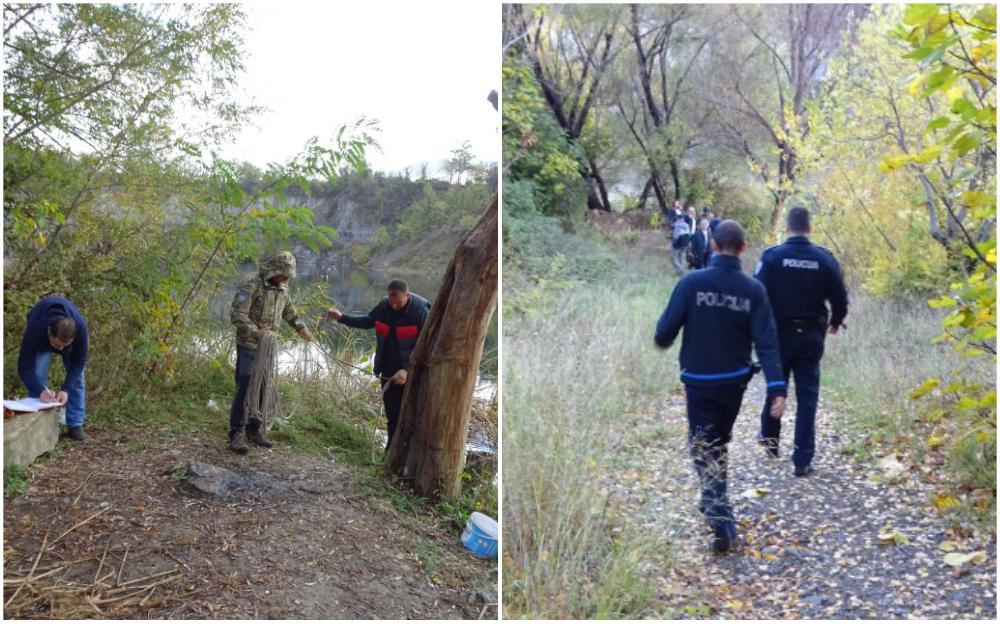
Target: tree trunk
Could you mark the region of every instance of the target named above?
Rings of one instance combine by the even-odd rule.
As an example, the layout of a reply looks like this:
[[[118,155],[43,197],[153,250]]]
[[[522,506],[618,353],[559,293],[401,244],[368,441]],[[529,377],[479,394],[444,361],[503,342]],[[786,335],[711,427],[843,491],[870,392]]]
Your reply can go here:
[[[412,355],[398,428],[389,450],[391,471],[411,481],[417,493],[432,498],[454,496],[460,492],[471,403],[488,325],[497,300],[498,274],[498,208],[495,196],[493,202],[470,233],[461,241],[449,266]]]
[[[779,230],[780,218],[783,212],[784,204],[786,200],[786,193],[780,190],[775,196],[775,204],[769,219],[769,232],[772,244],[780,243],[781,237],[781,233]]]
[[[610,212],[611,208],[605,183],[601,175],[593,158],[588,156],[588,161],[590,168],[590,175],[597,189],[597,201],[598,199],[597,209]],[[591,208],[595,208],[592,204]]]
[[[675,190],[675,200],[683,200],[683,192],[681,178],[679,168],[679,164],[676,158],[671,157],[669,161],[670,168]]]
[[[638,201],[637,205],[637,209],[641,210],[645,210],[645,205],[650,192],[652,189],[653,181],[652,177],[648,177],[646,182],[644,186]]]

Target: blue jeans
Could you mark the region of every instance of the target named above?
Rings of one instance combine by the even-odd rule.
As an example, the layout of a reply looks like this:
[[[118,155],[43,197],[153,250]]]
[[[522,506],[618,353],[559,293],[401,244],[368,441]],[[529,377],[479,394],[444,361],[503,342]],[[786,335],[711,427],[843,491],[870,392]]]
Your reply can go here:
[[[69,428],[82,426],[85,419],[85,380],[84,373],[81,373],[81,379],[75,390],[68,393],[68,399],[65,407],[66,413],[66,426]],[[39,352],[36,357],[35,370],[39,379],[45,381],[47,377],[51,361],[52,352],[47,351],[45,352]]]

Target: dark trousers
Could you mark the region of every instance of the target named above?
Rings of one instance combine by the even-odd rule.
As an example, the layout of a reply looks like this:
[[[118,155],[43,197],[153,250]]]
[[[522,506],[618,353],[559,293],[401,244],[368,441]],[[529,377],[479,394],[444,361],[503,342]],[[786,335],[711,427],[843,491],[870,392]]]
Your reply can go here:
[[[727,447],[736,418],[739,412],[746,384],[718,386],[698,386],[686,385],[687,409],[690,451],[699,480],[701,489],[700,506],[708,522],[714,529],[725,523],[733,521],[733,513],[727,497]]]
[[[387,419],[387,437],[386,450],[389,448],[398,422],[401,409],[405,384],[395,384],[383,379],[382,383],[383,395],[383,401]],[[390,384],[387,390],[386,384]]]
[[[247,433],[251,434],[260,429],[261,421],[253,418],[246,424],[244,409],[245,398],[252,372],[256,354],[256,350],[241,346],[237,346],[237,359],[235,375],[236,391],[232,404],[230,414],[230,428],[229,435],[230,439],[246,425]]]
[[[795,426],[793,460],[795,466],[802,467],[810,464],[815,454],[815,420],[820,384],[820,361],[824,351],[825,331],[815,327],[799,327],[792,325],[779,330],[780,354],[785,380],[791,382],[790,374],[794,374],[795,393],[797,404]],[[771,400],[768,399],[761,414],[761,437],[775,449],[778,445],[781,429],[781,421],[770,416]]]

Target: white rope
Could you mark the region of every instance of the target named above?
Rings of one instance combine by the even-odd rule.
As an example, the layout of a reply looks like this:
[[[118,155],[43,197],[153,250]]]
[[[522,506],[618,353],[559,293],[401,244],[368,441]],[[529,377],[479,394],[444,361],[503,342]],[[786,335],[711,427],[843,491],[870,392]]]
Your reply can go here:
[[[277,338],[273,332],[267,330],[259,340],[254,363],[245,399],[244,409],[247,419],[255,418],[261,421],[265,431],[270,431],[272,425],[271,416],[276,414],[278,409],[278,395],[275,384],[276,372]]]

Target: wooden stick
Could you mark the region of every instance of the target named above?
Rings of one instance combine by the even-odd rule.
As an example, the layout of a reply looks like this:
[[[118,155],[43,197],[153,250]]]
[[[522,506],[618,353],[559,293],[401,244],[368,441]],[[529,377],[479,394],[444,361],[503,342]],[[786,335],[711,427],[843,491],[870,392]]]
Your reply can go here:
[[[110,546],[111,540],[110,536],[101,559],[99,562],[99,565],[94,577],[93,585],[96,585],[98,577],[103,569],[104,563]]]
[[[94,599],[94,603],[99,605],[108,604],[119,602],[138,596],[146,592],[147,588],[133,588],[135,593],[113,597],[99,598]]]
[[[42,545],[27,578],[23,584],[19,585],[16,591],[4,605],[5,609],[8,607],[19,594],[23,587],[30,582],[40,560],[45,552],[49,533],[48,529],[43,539]]]
[[[68,494],[72,494],[78,491],[83,489],[92,477],[94,476],[95,472],[92,470],[82,484],[67,493]]]
[[[179,571],[179,567],[175,566],[175,568],[157,573],[144,577],[137,579],[131,580],[120,584],[120,587],[124,587],[135,584],[140,582],[145,581],[164,576],[169,574],[174,573]]]
[[[139,589],[144,590],[175,581],[183,577],[182,573],[176,576],[170,577],[149,585],[138,587],[120,587],[107,592],[108,596],[118,593],[131,591]]]
[[[126,549],[122,559],[122,561],[116,580],[115,584],[116,586],[120,585],[122,573],[126,562],[130,546],[126,546]]]
[[[169,557],[177,563],[181,565],[190,572],[192,572],[191,568],[187,564],[180,560],[168,551],[164,550],[163,553]]]
[[[114,505],[110,505],[107,507],[103,508],[82,521],[74,525],[63,533],[53,541],[51,546],[49,548],[53,548],[55,544],[63,537],[77,528],[86,524],[98,516],[111,509]]]
[[[65,567],[65,566],[87,561],[93,560],[94,559],[93,555],[88,557],[80,558],[75,560],[63,561],[59,562],[59,563],[42,567],[37,570],[39,572],[47,572],[56,569]],[[15,572],[21,572],[20,570]]]
[[[86,600],[94,609],[98,614],[103,616],[104,614],[102,610],[98,606],[95,602],[93,598],[89,596],[85,596]]]
[[[66,568],[71,566],[73,564],[67,564],[49,569],[43,573],[33,577],[28,577],[12,579],[4,579],[3,583],[6,585],[22,584],[31,581],[38,580],[65,569]]]
[[[155,586],[150,589],[150,590],[149,594],[142,599],[139,603],[138,605],[139,607],[143,607],[156,591],[156,586]]]

